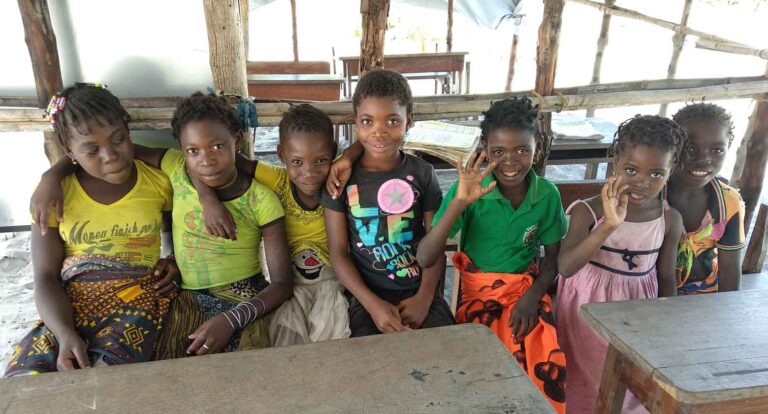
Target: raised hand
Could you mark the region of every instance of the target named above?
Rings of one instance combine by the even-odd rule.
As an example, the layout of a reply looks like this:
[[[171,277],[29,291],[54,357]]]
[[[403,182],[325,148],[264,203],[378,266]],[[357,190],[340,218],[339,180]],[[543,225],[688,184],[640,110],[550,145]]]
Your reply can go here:
[[[340,156],[332,165],[326,182],[326,189],[333,199],[338,198],[351,176],[353,162],[344,156]]]
[[[625,221],[627,212],[628,196],[627,191],[630,185],[621,185],[621,176],[617,177],[610,177],[601,190],[601,196],[604,219],[604,223],[612,228],[615,228]]]
[[[491,191],[496,185],[496,181],[492,181],[488,186],[483,187],[482,182],[493,170],[496,166],[495,161],[481,172],[480,168],[485,158],[485,151],[478,153],[473,153],[468,160],[466,166],[463,166],[463,159],[459,159],[457,167],[459,182],[455,196],[456,200],[466,205],[470,204]]]

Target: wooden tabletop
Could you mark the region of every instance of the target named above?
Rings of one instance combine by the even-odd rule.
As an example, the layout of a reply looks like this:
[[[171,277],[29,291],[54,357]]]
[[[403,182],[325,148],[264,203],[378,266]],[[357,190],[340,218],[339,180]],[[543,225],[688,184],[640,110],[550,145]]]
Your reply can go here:
[[[418,412],[455,413],[549,413],[554,412],[516,362],[491,331],[483,325],[466,324],[455,326],[289,347],[249,351],[104,368],[98,368],[0,380],[0,407],[3,413],[84,412],[120,412],[163,413],[169,412],[350,413],[414,413]]]
[[[418,58],[427,56],[436,57],[451,57],[466,56],[469,52],[447,52],[431,53],[427,52],[427,53],[400,54],[388,54],[383,56],[384,59],[391,58]],[[359,60],[359,55],[357,56],[347,56],[339,57],[339,60],[343,61],[354,60]]]
[[[768,307],[768,290],[753,290],[649,300],[587,304],[582,307],[580,316],[642,371],[652,376],[655,382],[674,398],[686,404],[692,404],[762,397],[768,396],[768,323],[765,318]]]
[[[324,83],[341,84],[345,78],[339,75],[323,74],[253,74],[247,76],[248,83],[254,84],[255,83],[260,84],[277,83],[281,84],[292,83],[311,83],[315,84],[320,83]]]

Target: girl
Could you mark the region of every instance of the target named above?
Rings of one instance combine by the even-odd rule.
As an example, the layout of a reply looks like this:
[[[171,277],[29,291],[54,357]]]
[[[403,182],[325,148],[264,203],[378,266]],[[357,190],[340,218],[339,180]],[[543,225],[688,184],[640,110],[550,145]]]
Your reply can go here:
[[[260,182],[275,192],[286,213],[286,228],[288,241],[291,251],[295,284],[292,298],[285,302],[272,316],[270,327],[270,341],[273,346],[280,346],[346,338],[350,335],[347,299],[330,263],[324,219],[324,210],[318,200],[323,185],[326,181],[336,152],[332,122],[326,114],[311,105],[303,104],[291,107],[281,120],[279,127],[278,155],[285,167],[276,166],[242,157],[238,157],[239,169],[247,171]],[[202,204],[214,207],[204,212],[206,225],[214,234],[222,237],[235,234],[231,215],[223,207],[209,187],[202,185],[198,187]],[[353,145],[353,153],[357,154],[359,145]],[[349,157],[346,151],[341,160]]]
[[[730,116],[723,108],[711,103],[699,103],[686,106],[676,113],[673,118],[687,133],[690,143],[687,149],[688,155],[682,166],[670,179],[668,190],[669,203],[681,213],[685,230],[679,247],[677,271],[677,286],[679,295],[739,290],[741,281],[742,250],[745,243],[744,216],[744,204],[738,192],[721,181],[716,176],[722,167],[728,149],[733,138],[733,127]]]
[[[686,132],[671,120],[657,116],[637,116],[622,123],[617,130],[611,149],[614,174],[608,180],[599,196],[575,202],[569,207],[570,224],[558,261],[561,278],[559,284],[557,314],[559,341],[568,361],[567,402],[569,413],[593,413],[608,344],[579,318],[579,309],[584,303],[641,299],[676,295],[675,268],[677,247],[682,229],[682,219],[676,210],[668,208],[660,194],[687,146]],[[625,410],[643,410],[638,401],[628,398],[625,402]]]
[[[170,303],[178,287],[179,274],[173,259],[159,259],[162,212],[170,210],[172,202],[171,186],[164,174],[134,159],[128,123],[130,117],[116,97],[100,86],[79,83],[54,96],[49,107],[49,113],[59,142],[65,150],[75,172],[55,181],[55,186],[63,188],[63,201],[57,205],[57,217],[48,218],[50,210],[35,211],[31,236],[36,302],[42,321],[16,346],[5,375],[11,376],[107,365],[141,362],[150,360]],[[48,224],[56,231],[46,231]]]
[[[552,183],[536,175],[532,168],[537,156],[537,112],[528,98],[512,98],[493,103],[481,124],[483,153],[471,155],[465,168],[459,163],[459,181],[452,186],[432,222],[433,227],[418,247],[418,261],[424,267],[444,260],[445,240],[461,230],[460,251],[452,258],[461,278],[461,296],[456,315],[459,323],[477,322],[485,324],[493,330],[556,409],[565,413],[565,359],[558,343],[553,323],[551,298],[546,294],[557,274],[557,257],[561,239],[566,231],[566,222],[558,190]],[[541,245],[546,253],[539,270],[537,265]],[[481,174],[480,167],[485,157],[488,153],[489,166]],[[548,376],[538,368],[542,363],[549,367]]]

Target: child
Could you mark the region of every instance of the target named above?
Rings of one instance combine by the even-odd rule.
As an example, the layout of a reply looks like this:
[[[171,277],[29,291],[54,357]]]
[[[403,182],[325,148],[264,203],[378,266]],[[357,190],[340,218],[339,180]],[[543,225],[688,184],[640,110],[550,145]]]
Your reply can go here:
[[[412,96],[407,82],[400,74],[387,70],[373,70],[361,78],[352,98],[358,138],[364,150],[361,158],[354,164],[349,182],[338,198],[325,190],[322,195],[331,261],[338,277],[352,296],[350,306],[350,325],[352,337],[453,324],[453,317],[447,304],[436,292],[444,267],[444,261],[431,266],[420,266],[415,257],[418,244],[428,228],[442,198],[436,175],[431,165],[400,150],[406,131],[413,123]]]
[[[493,103],[481,124],[483,152],[479,156],[472,154],[465,168],[459,163],[459,181],[452,186],[433,220],[433,227],[419,245],[418,260],[424,267],[443,260],[446,239],[461,231],[460,251],[452,258],[461,278],[461,296],[457,311],[458,323],[477,322],[485,324],[493,330],[559,412],[565,412],[565,359],[559,348],[553,323],[551,298],[546,294],[557,274],[557,257],[561,240],[566,231],[566,222],[558,190],[551,182],[537,176],[531,168],[537,158],[537,112],[528,98],[512,98]],[[539,272],[537,262],[542,244],[546,253]],[[545,376],[537,366],[548,363],[551,370]],[[489,166],[481,174],[480,166],[484,159],[488,153]]]
[[[575,202],[568,208],[571,222],[558,259],[561,278],[559,282],[557,316],[559,341],[568,361],[567,404],[570,413],[591,413],[594,409],[607,349],[607,342],[579,318],[580,306],[586,303],[642,299],[676,295],[675,270],[677,247],[682,231],[682,219],[676,210],[668,208],[660,194],[688,144],[685,132],[671,120],[657,116],[637,116],[622,123],[617,130],[611,150],[614,173],[603,187],[601,195]],[[626,411],[643,410],[638,401],[629,396],[625,402]]]
[[[172,306],[160,337],[155,358],[164,359],[218,352],[269,347],[268,318],[262,317],[278,307],[291,295],[292,284],[283,210],[274,193],[235,168],[235,147],[243,139],[236,113],[223,98],[197,92],[179,103],[172,119],[173,136],[179,140],[182,151],[174,149],[155,149],[135,145],[136,157],[166,173],[173,188],[173,238],[184,289]],[[201,217],[203,209],[192,181],[198,181],[215,190],[216,195],[231,213],[240,231],[238,240],[222,239],[206,233]],[[267,264],[272,277],[269,285],[264,278],[258,253],[263,239],[268,259]]]
[[[128,123],[130,117],[115,96],[99,85],[79,83],[65,89],[52,99],[49,111],[59,144],[66,149],[66,162],[74,172],[54,181],[56,192],[63,195],[54,217],[50,209],[34,211],[31,238],[36,302],[42,321],[15,347],[5,377],[89,367],[150,361],[170,303],[178,288],[179,272],[173,260],[159,259],[162,212],[170,210],[172,202],[171,186],[164,174],[134,159]],[[56,231],[46,231],[48,226]]]
[[[331,120],[325,113],[308,104],[291,107],[280,122],[278,155],[286,167],[279,167],[241,157],[242,170],[251,171],[256,180],[273,190],[279,199],[286,213],[286,231],[293,262],[294,284],[293,296],[272,314],[270,327],[270,338],[272,346],[280,346],[346,338],[350,335],[347,299],[330,263],[323,215],[324,211],[318,200],[322,187],[328,176],[336,151]],[[228,228],[228,210],[206,212],[211,218],[206,220],[206,225],[215,229]],[[199,192],[201,200],[216,195],[203,185]],[[203,201],[204,205],[222,205],[215,199]]]
[[[737,191],[715,178],[722,167],[727,151],[733,138],[733,128],[730,116],[723,108],[711,103],[699,103],[686,106],[677,112],[673,118],[687,133],[690,143],[687,157],[680,168],[670,179],[668,187],[669,204],[681,213],[685,229],[678,251],[677,279],[678,295],[739,290],[741,281],[742,249],[745,243],[744,218],[744,203]]]

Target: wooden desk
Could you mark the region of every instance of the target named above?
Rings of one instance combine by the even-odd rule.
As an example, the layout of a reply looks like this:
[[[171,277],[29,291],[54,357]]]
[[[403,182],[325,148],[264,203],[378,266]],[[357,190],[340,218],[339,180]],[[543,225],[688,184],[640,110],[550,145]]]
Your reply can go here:
[[[599,164],[604,162],[609,163],[608,168],[607,175],[610,174],[611,170],[607,152],[613,141],[613,137],[606,137],[599,140],[582,140],[560,139],[553,140],[550,149],[550,154],[546,164],[551,165],[586,164],[585,179],[596,179]]]
[[[595,413],[620,413],[626,388],[632,391],[652,413],[768,413],[768,324],[765,320],[765,312],[768,307],[768,291],[753,290],[651,300],[588,304],[582,307],[580,316],[610,343],[597,405]]]
[[[0,380],[0,405],[4,413],[87,412],[110,412],[165,413],[169,412],[350,413],[409,413],[413,412],[456,413],[550,413],[554,412],[516,362],[491,331],[482,325],[467,324],[442,328],[272,349],[259,350],[104,368],[99,368]]]
[[[468,52],[445,52],[443,53],[429,53],[386,55],[383,58],[384,67],[401,73],[408,79],[444,79],[447,73],[450,77],[447,93],[462,93],[462,89],[465,59]],[[342,63],[343,73],[345,80],[345,94],[348,98],[352,93],[352,82],[357,79],[359,66],[359,56],[346,56],[339,58]],[[458,82],[458,87],[454,90],[453,83]]]
[[[265,98],[290,99],[328,101],[336,101],[340,99],[340,88],[344,80],[342,76],[326,74],[255,74],[247,76],[248,82],[248,91],[250,96]]]

